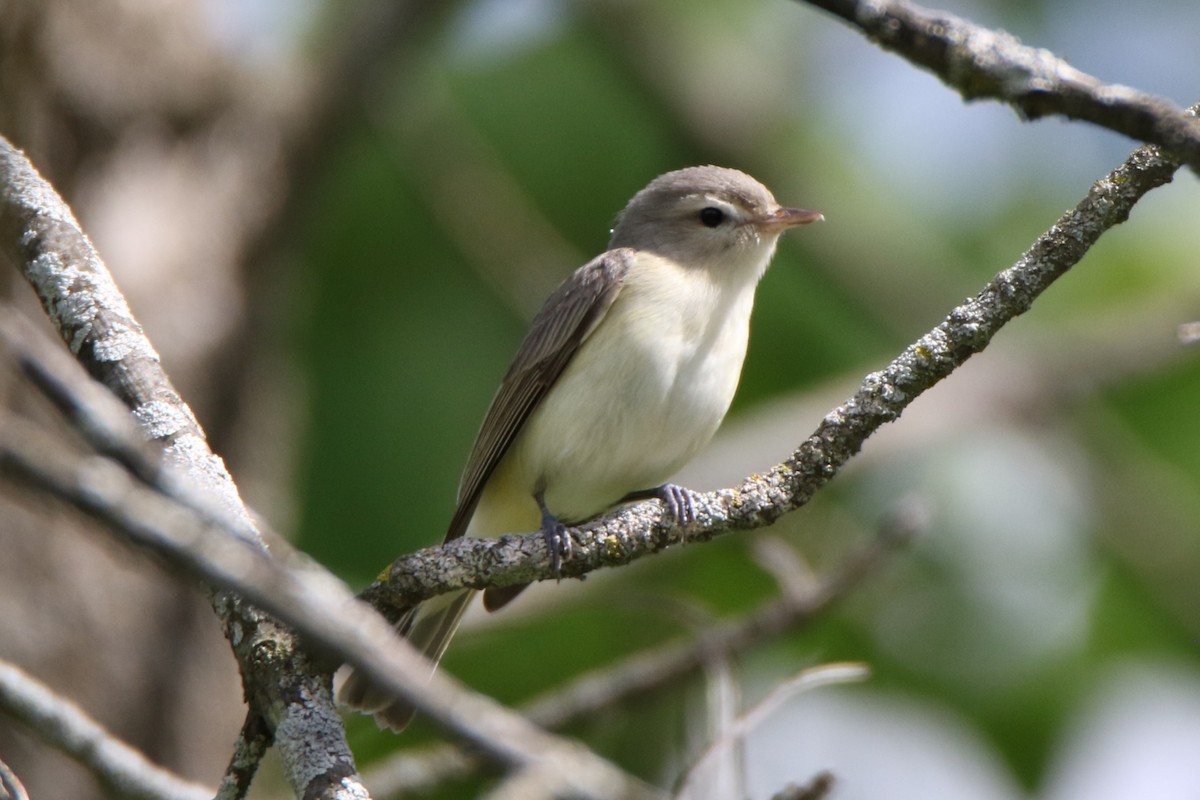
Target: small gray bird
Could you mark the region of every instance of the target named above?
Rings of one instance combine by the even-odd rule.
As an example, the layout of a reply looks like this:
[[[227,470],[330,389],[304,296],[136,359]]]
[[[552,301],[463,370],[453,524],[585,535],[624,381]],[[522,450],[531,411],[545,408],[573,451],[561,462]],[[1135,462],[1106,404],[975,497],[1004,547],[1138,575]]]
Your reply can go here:
[[[633,197],[618,218],[607,251],[579,269],[554,292],[536,316],[485,417],[466,466],[446,541],[465,535],[488,537],[540,529],[547,538],[555,566],[569,546],[565,524],[582,522],[623,501],[660,496],[680,523],[694,518],[691,491],[664,482],[710,441],[732,402],[743,363],[755,290],[773,255],[779,235],[789,228],[824,219],[818,212],[781,207],[761,183],[738,170],[701,165],[661,175]],[[425,602],[406,613],[396,628],[436,666],[475,592],[463,589]],[[353,672],[339,690],[340,703],[374,715],[380,726],[400,731],[412,718],[414,707],[376,689]],[[483,603],[489,611],[502,607],[525,586],[485,590]]]

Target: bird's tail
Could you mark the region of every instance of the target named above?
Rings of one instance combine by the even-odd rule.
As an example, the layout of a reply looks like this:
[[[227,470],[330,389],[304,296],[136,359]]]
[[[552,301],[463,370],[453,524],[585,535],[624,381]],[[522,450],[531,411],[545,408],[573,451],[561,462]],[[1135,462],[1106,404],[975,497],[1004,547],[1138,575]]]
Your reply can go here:
[[[431,671],[439,662],[476,591],[467,589],[428,600],[406,613],[396,625],[397,632],[430,661]],[[413,705],[376,687],[364,675],[352,669],[338,691],[338,702],[345,706],[374,716],[378,725],[400,733],[416,714]]]

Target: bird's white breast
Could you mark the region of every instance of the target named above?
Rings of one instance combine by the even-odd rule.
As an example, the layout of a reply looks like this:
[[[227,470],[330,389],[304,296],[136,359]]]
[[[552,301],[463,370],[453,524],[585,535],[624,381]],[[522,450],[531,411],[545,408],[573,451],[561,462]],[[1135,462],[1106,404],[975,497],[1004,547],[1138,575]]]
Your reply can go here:
[[[639,253],[613,306],[582,347],[527,424],[511,454],[512,481],[530,493],[544,488],[548,509],[565,520],[581,520],[602,511],[629,492],[662,484],[712,438],[736,391],[746,347],[757,270],[718,283],[709,270],[685,270],[673,262],[651,254]]]

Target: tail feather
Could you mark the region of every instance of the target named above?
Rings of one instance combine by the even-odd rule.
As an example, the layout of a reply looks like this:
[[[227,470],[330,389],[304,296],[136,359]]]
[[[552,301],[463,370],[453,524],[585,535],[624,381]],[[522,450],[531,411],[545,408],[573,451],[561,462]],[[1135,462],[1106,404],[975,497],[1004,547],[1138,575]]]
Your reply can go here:
[[[406,613],[396,625],[397,632],[404,637],[430,661],[430,674],[443,655],[476,591],[468,589],[442,596],[425,602]],[[378,725],[400,732],[408,725],[415,713],[415,708],[409,703],[377,688],[367,678],[357,671],[352,670],[338,691],[338,702],[344,706],[374,715]]]
[[[489,612],[494,612],[505,606],[531,584],[520,584],[506,587],[489,587],[483,590],[483,606]]]

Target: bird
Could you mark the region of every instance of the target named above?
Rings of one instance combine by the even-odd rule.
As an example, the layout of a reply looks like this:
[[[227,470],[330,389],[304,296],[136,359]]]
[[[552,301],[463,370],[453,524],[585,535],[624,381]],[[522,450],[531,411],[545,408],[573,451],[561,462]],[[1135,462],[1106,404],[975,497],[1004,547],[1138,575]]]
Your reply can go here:
[[[733,400],[746,352],[755,291],[785,230],[825,219],[819,212],[780,206],[765,185],[738,169],[707,165],[666,172],[637,192],[618,215],[606,250],[566,278],[537,313],[488,409],[464,469],[445,541],[465,535],[485,537],[538,530],[545,536],[556,573],[571,544],[566,526],[583,522],[625,502],[658,496],[679,524],[695,520],[694,493],[666,481],[712,439]],[[462,589],[426,601],[404,613],[395,628],[436,667],[477,590]],[[374,715],[380,727],[400,732],[415,714],[413,704],[376,689],[361,673],[351,672],[337,692],[343,706]],[[491,612],[509,603],[525,586],[484,589],[484,606]]]

